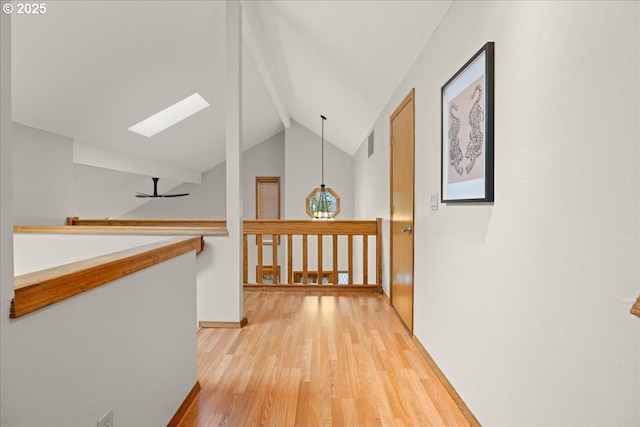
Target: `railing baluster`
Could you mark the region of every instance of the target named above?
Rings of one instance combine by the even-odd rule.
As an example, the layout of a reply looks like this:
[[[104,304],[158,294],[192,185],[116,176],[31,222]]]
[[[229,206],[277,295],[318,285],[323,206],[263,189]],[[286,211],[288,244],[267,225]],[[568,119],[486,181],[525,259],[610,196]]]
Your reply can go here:
[[[263,249],[262,234],[256,235],[257,248],[258,252],[257,257],[257,272],[256,283],[262,284],[263,272]]]
[[[288,251],[288,267],[287,280],[287,284],[293,284],[293,236],[290,234],[287,235]]]
[[[303,241],[303,275],[302,279],[304,285],[307,285],[308,281],[308,262],[307,258],[308,250],[307,244],[308,246],[308,236],[304,233],[302,237]]]
[[[333,281],[334,285],[339,283],[338,272],[338,235],[334,233],[333,238]]]
[[[368,235],[364,235],[362,236],[363,240],[363,283],[364,285],[368,285]]]
[[[279,235],[272,235],[272,261],[273,271],[272,278],[273,276],[272,284],[279,284],[278,263],[278,247]]]
[[[351,285],[353,284],[353,235],[349,235],[348,238],[348,284]]]
[[[322,285],[323,283],[323,270],[322,272],[323,264],[323,235],[319,234],[318,236],[317,234],[317,245],[318,259],[317,284]]]
[[[244,234],[243,235],[243,283],[248,283],[248,235]]]

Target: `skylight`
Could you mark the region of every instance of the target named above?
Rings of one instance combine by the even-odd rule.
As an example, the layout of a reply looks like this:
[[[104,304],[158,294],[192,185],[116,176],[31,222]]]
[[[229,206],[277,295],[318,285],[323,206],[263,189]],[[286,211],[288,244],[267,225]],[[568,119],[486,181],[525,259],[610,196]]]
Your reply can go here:
[[[164,130],[202,110],[210,105],[204,98],[196,93],[172,105],[127,129],[131,131],[147,137],[150,137]]]

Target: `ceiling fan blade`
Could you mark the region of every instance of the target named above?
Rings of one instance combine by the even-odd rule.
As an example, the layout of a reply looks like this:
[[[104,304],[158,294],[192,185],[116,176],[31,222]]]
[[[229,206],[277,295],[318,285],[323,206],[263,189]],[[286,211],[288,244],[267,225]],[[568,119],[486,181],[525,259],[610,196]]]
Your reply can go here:
[[[161,197],[180,197],[189,195],[189,193],[182,193],[180,194],[168,194],[160,196]]]

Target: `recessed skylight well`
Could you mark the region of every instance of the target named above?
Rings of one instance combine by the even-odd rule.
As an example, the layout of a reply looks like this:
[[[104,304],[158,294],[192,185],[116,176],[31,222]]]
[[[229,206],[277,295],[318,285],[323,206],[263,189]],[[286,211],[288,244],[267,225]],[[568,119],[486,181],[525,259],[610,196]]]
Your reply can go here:
[[[172,105],[127,129],[131,131],[147,137],[150,137],[164,130],[202,110],[210,105],[200,94],[194,92],[194,94]]]

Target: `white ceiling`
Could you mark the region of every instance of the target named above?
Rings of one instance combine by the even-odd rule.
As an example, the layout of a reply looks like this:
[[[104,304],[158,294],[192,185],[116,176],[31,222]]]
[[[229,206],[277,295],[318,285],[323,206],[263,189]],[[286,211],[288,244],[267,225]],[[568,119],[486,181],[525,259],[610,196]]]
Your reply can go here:
[[[50,1],[44,15],[13,15],[12,27],[13,107],[14,121],[69,137],[80,143],[111,150],[133,158],[142,158],[161,164],[202,172],[224,161],[224,23],[224,1]],[[367,135],[381,110],[450,6],[451,1],[290,1],[244,2],[254,18],[248,21],[272,81],[266,85],[246,45],[244,49],[243,95],[244,146],[248,148],[281,131],[284,126],[267,89],[276,90],[286,115],[315,132],[320,133],[320,114],[326,115],[325,138],[352,156]],[[197,91],[212,104],[209,108],[150,138],[131,133],[126,128],[190,95]]]

